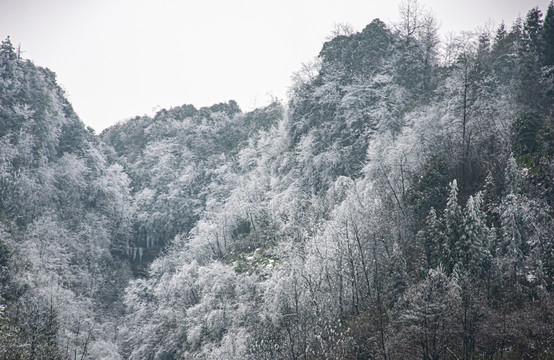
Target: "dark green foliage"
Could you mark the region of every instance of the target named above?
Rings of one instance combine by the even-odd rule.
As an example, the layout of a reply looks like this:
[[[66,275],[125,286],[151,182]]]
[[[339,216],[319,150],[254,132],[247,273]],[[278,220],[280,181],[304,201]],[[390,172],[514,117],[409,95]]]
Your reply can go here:
[[[457,247],[457,251],[460,255],[459,268],[469,273],[473,279],[483,279],[489,275],[491,264],[491,257],[488,248],[488,242],[490,238],[491,229],[487,225],[486,220],[486,216],[482,208],[482,193],[478,193],[474,197],[470,197],[465,207],[463,217],[463,234]]]
[[[427,270],[435,268],[439,265],[441,261],[443,234],[442,223],[437,217],[437,213],[432,207],[422,229],[417,233],[416,240],[422,253],[422,259],[418,271],[425,273]]]
[[[552,160],[554,156],[554,131],[548,121],[536,111],[522,114],[512,125],[512,147],[518,163],[528,177],[531,184],[535,187],[536,191],[543,195],[547,202],[551,205],[554,193],[554,174],[552,166]]]
[[[524,155],[533,154],[541,150],[538,141],[539,131],[544,127],[544,122],[539,114],[535,112],[530,112],[523,115],[516,121],[513,124],[512,129],[513,139],[512,141],[513,145],[512,147],[515,155],[519,157]]]
[[[537,112],[528,112],[520,116],[512,125],[512,147],[514,154],[518,159],[521,164],[528,167],[536,172],[541,163],[550,159],[554,154],[554,132],[548,122]]]
[[[554,2],[551,1],[546,12],[542,32],[542,40],[544,45],[543,52],[543,65],[550,66],[554,66]]]
[[[503,22],[497,30],[491,52],[491,64],[494,71],[497,76],[497,81],[504,84],[510,84],[518,74],[513,70],[519,66],[517,56],[515,56],[521,40],[521,35],[518,27],[514,27],[508,32]]]
[[[17,59],[17,55],[14,48],[12,44],[9,36],[4,40],[2,42],[0,48],[0,57],[5,61],[12,61]]]
[[[465,255],[460,247],[463,235],[462,220],[462,209],[458,202],[458,192],[457,181],[453,180],[450,185],[450,191],[442,218],[444,231],[443,234],[444,237],[441,244],[441,262],[444,267],[447,274],[449,274],[453,271],[455,266],[462,261],[462,256]]]
[[[520,65],[519,78],[519,94],[518,99],[523,106],[529,111],[538,111],[546,113],[552,105],[548,103],[548,98],[545,97],[545,92],[544,85],[548,86],[548,82],[544,82],[541,68],[542,62],[542,53],[546,47],[543,42],[542,29],[542,13],[537,7],[529,11],[523,24],[522,35],[519,48]]]
[[[61,134],[58,141],[58,148],[57,146],[58,156],[64,155],[62,154],[67,153],[73,153],[81,156],[85,156],[85,150],[86,150],[83,146],[89,138],[89,134],[87,130],[82,122],[76,118],[73,119],[63,125],[61,130]]]
[[[432,207],[439,210],[443,209],[446,203],[446,197],[448,189],[448,185],[452,176],[448,162],[443,157],[438,157],[428,160],[420,174],[415,175],[410,188],[406,193],[405,200],[413,209],[414,213],[417,217],[416,223],[422,224]]]
[[[525,20],[523,30],[523,36],[524,45],[526,50],[536,52],[542,46],[541,42],[542,40],[541,36],[542,18],[542,14],[541,10],[537,8],[532,8],[528,13]]]
[[[231,100],[227,103],[221,103],[213,105],[209,107],[203,108],[199,110],[199,114],[200,118],[206,118],[211,120],[212,118],[211,114],[218,113],[223,113],[230,117],[242,112],[235,100]]]
[[[375,19],[368,25],[360,33],[349,36],[339,36],[324,44],[319,56],[324,61],[324,72],[325,70],[325,65],[340,66],[344,68],[344,74],[342,80],[346,82],[350,82],[357,76],[371,76],[379,67],[390,51],[390,47],[393,43],[393,38],[391,32],[381,20]]]

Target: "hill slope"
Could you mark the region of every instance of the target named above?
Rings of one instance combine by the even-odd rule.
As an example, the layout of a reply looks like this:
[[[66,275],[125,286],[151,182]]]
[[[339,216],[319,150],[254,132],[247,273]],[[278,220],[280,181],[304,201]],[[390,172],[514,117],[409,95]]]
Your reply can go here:
[[[482,34],[454,39],[441,52],[433,20],[427,17],[420,28],[394,31],[377,18],[359,33],[340,35],[324,44],[317,60],[295,75],[289,102],[243,113],[234,101],[200,109],[185,105],[121,123],[95,136],[78,120],[51,73],[17,57],[7,39],[2,45],[0,61],[0,177],[1,290],[0,335],[4,357],[166,359],[319,359],[383,358],[388,359],[550,358],[553,352],[554,306],[554,91],[554,2],[544,17],[538,8],[508,29],[503,23],[493,35]]]
[[[552,313],[553,265],[552,221],[553,145],[550,43],[546,42],[554,10],[551,6],[543,26],[538,8],[530,11],[524,23],[515,23],[509,31],[502,24],[494,37],[481,36],[452,42],[448,56],[440,60],[432,27],[409,35],[392,31],[377,19],[359,33],[337,37],[324,45],[317,62],[299,74],[283,117],[271,127],[251,136],[248,145],[229,154],[208,184],[204,207],[190,230],[180,233],[169,245],[167,252],[152,263],[147,278],[133,281],[126,292],[127,320],[121,331],[123,352],[131,359],[200,358],[438,358],[483,356],[536,357],[551,352],[552,318],[543,314]],[[184,144],[165,138],[172,145]]]
[[[117,347],[114,341],[116,320],[122,314],[121,297],[131,274],[126,258],[126,248],[134,215],[127,176],[121,166],[109,161],[99,140],[77,117],[50,70],[38,67],[16,55],[8,37],[2,44],[0,51],[0,273],[0,357],[8,359],[43,358],[98,357],[102,354],[117,359]]]

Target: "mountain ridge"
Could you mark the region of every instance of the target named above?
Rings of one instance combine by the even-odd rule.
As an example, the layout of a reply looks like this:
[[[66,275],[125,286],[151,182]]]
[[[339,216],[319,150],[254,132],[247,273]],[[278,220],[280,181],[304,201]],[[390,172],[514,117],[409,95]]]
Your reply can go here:
[[[96,136],[79,121],[51,72],[19,58],[7,38],[0,49],[0,235],[0,342],[4,358],[207,359],[264,359],[383,358],[387,359],[522,358],[551,358],[554,303],[554,211],[552,207],[554,175],[554,98],[552,90],[554,6],[551,2],[544,18],[537,7],[509,30],[502,24],[495,34],[456,39],[449,44],[449,56],[439,60],[436,20],[418,17],[422,27],[391,29],[377,18],[360,32],[340,35],[324,44],[316,62],[297,73],[289,100],[244,113],[233,100],[200,109],[188,104],[122,122]]]

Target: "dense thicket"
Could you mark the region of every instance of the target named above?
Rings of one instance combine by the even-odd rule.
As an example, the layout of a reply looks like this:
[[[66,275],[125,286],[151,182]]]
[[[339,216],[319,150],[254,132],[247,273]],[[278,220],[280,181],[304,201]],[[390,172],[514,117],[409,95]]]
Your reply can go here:
[[[177,235],[188,233],[198,220],[205,207],[221,201],[225,193],[224,189],[216,190],[217,184],[226,182],[222,176],[227,168],[237,166],[236,155],[260,131],[267,130],[283,116],[282,106],[276,103],[249,113],[242,113],[235,101],[228,102],[197,110],[191,104],[158,112],[153,118],[148,117],[136,118],[108,129],[102,133],[101,138],[115,149],[113,156],[123,164],[130,177],[137,214],[133,236],[129,250],[135,270],[141,273],[165,245]]]
[[[73,350],[92,358],[160,359],[551,359],[554,355],[554,57],[554,2],[543,14],[537,7],[509,27],[502,23],[494,33],[464,34],[439,43],[435,19],[407,0],[399,23],[392,28],[376,19],[359,33],[340,34],[325,44],[316,60],[294,75],[289,101],[243,114],[234,101],[200,109],[188,105],[129,120],[104,131],[99,140],[81,126],[57,86],[42,84],[24,90],[50,94],[46,105],[16,92],[12,85],[29,78],[52,79],[52,75],[2,48],[3,63],[28,74],[0,84],[2,124],[10,137],[2,136],[2,236],[0,262],[4,297],[0,311],[0,332],[3,343],[16,339],[13,351],[28,351],[40,337],[43,354],[65,357]],[[56,303],[48,292],[20,291],[24,280],[60,285],[76,305],[70,310],[55,308],[56,330],[33,327],[26,316],[18,317],[17,307]],[[77,333],[63,321],[87,300],[83,325]],[[73,265],[98,288],[94,292],[65,273]],[[118,279],[107,302],[99,279]],[[98,234],[83,233],[93,221],[102,231]],[[95,270],[115,269],[125,276],[100,273]],[[128,265],[136,271],[126,287]],[[124,314],[116,312],[118,298],[124,302]],[[38,249],[31,257],[22,253],[33,246]],[[46,309],[34,318],[48,319]],[[57,261],[42,261],[43,256],[54,256]],[[107,319],[120,319],[116,328]],[[51,183],[43,173],[53,171]]]
[[[532,9],[524,20],[516,22],[509,30],[502,24],[495,34],[475,34],[453,39],[440,51],[433,19],[419,14],[419,28],[400,27],[394,32],[377,19],[359,33],[338,36],[325,44],[317,60],[297,73],[286,113],[277,124],[251,138],[250,143],[226,160],[239,165],[222,168],[217,182],[212,182],[203,210],[191,231],[178,234],[167,253],[153,262],[147,278],[134,281],[127,291],[128,320],[121,332],[123,350],[132,358],[351,358],[426,359],[487,357],[532,358],[552,356],[552,303],[552,185],[553,180],[551,66],[547,60],[551,6],[543,23],[539,9]]]
[[[54,73],[20,58],[8,38],[2,42],[0,52],[0,359],[100,358],[104,356],[116,358],[118,351],[115,345],[116,324],[113,320],[122,313],[121,295],[131,275],[125,253],[134,215],[127,176],[120,165],[109,161],[98,138],[77,117],[56,81]]]

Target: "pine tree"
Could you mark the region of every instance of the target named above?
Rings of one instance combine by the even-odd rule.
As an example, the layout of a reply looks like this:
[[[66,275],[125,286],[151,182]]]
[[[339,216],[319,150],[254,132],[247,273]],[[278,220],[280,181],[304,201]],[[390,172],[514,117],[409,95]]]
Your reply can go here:
[[[554,112],[554,0],[549,4],[544,21],[542,31],[542,45],[541,62],[543,66],[541,69],[542,73],[542,81],[546,90],[545,91],[545,99],[546,113],[550,113],[550,118],[553,122]]]
[[[542,28],[542,13],[537,7],[529,11],[524,22],[519,51],[520,64],[518,93],[519,103],[530,111],[533,111],[540,108],[543,101],[543,91],[541,86],[539,86],[541,77],[540,62],[540,55],[542,39],[540,35]]]
[[[499,248],[499,245],[498,232],[495,226],[493,225],[490,229],[488,235],[488,237],[486,241],[486,247],[491,255],[492,257],[496,257],[496,254]]]
[[[508,84],[513,80],[516,73],[514,71],[517,67],[517,48],[521,38],[521,30],[519,26],[515,26],[508,32],[504,23],[502,23],[497,30],[494,43],[492,47],[492,64],[496,77],[501,83]]]
[[[426,219],[425,227],[417,233],[417,240],[423,251],[425,264],[421,264],[421,267],[425,270],[435,268],[440,264],[442,251],[444,245],[442,241],[444,237],[440,221],[437,216],[435,209],[432,207]]]
[[[498,223],[495,214],[494,210],[498,204],[500,200],[500,195],[494,177],[490,171],[485,179],[485,184],[483,188],[482,197],[483,210],[487,217],[487,224],[493,225]]]
[[[0,79],[12,79],[15,77],[17,64],[17,55],[12,44],[9,36],[0,44]],[[17,85],[10,82],[7,82],[4,86],[0,86],[0,99],[6,101],[10,94],[5,92],[10,90],[13,92],[13,87]],[[2,125],[3,120],[5,121],[7,119],[1,119],[6,117],[5,114],[0,114],[0,125]]]
[[[515,193],[510,193],[503,199],[501,207],[501,231],[502,237],[499,254],[502,262],[501,269],[505,278],[511,280],[515,280],[523,274],[524,257],[523,248],[524,243],[520,227],[518,223],[518,197]]]
[[[552,0],[549,5],[544,20],[542,31],[542,43],[544,44],[543,48],[542,57],[542,61],[543,65],[550,66],[554,66],[554,0]]]
[[[507,161],[507,165],[505,171],[505,181],[504,194],[517,194],[519,191],[519,174],[517,168],[517,163],[512,153]]]
[[[526,20],[523,27],[523,43],[525,50],[530,51],[537,52],[541,44],[541,32],[543,20],[542,19],[542,14],[541,10],[536,7],[530,10],[526,16]]]
[[[1,43],[0,48],[0,59],[7,60],[13,60],[17,59],[17,55],[14,48],[12,44],[9,36]]]
[[[454,266],[461,260],[461,256],[459,252],[459,242],[461,239],[461,235],[462,216],[461,209],[458,203],[458,188],[456,178],[450,183],[450,191],[443,217],[445,242],[443,248],[443,263],[446,267],[446,270],[449,275],[452,271]]]
[[[499,207],[500,215],[500,240],[496,255],[499,262],[498,267],[504,280],[513,285],[519,286],[525,273],[526,251],[526,244],[523,233],[522,212],[526,210],[521,207],[521,198],[519,184],[519,175],[516,162],[512,154],[507,162],[505,173],[505,194]]]
[[[504,21],[502,21],[496,32],[495,39],[495,44],[498,44],[505,39],[508,35]]]
[[[484,277],[487,273],[489,267],[490,255],[484,243],[488,240],[490,231],[486,224],[486,216],[482,209],[481,192],[474,197],[472,195],[469,199],[464,212],[463,223],[463,232],[457,251],[460,257],[460,263],[461,267],[467,269],[471,275],[478,277]]]

